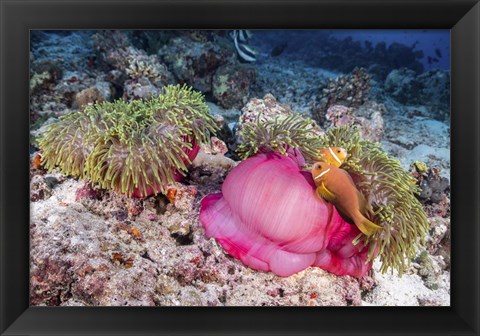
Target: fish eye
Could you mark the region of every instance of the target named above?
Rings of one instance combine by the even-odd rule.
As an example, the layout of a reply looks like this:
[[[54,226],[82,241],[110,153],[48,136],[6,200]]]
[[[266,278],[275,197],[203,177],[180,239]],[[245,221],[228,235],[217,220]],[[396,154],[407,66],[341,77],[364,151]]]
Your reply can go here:
[[[342,150],[337,150],[337,153],[340,153],[341,151]]]

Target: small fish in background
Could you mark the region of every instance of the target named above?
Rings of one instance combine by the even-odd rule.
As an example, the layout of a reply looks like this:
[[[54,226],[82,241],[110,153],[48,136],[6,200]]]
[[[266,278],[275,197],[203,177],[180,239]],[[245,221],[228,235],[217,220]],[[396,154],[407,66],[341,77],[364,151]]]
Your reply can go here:
[[[256,62],[256,52],[250,47],[246,44],[252,35],[251,31],[247,30],[234,30],[230,33],[230,37],[234,40],[235,48],[240,58],[245,61],[250,62]]]
[[[272,49],[270,55],[273,57],[280,56],[278,55],[282,54],[288,45],[288,43],[287,42],[283,42],[279,44],[278,44],[273,48]]]
[[[435,57],[428,56],[427,60],[429,65],[430,65],[434,63],[438,63],[440,61]]]
[[[436,48],[435,51],[435,53],[438,58],[442,58],[442,54],[440,49],[438,48]]]
[[[350,175],[343,169],[322,162],[314,164],[311,172],[314,182],[317,187],[316,191],[319,196],[326,201],[334,205],[340,213],[352,220],[361,232],[368,236],[372,235],[375,231],[382,228],[372,222],[364,216],[367,212],[367,204],[364,196],[357,189]]]

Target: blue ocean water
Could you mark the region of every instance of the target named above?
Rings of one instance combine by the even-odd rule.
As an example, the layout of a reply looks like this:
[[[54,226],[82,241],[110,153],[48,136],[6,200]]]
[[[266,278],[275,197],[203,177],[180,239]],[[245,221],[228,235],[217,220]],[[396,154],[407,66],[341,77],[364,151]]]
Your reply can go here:
[[[334,36],[340,38],[345,38],[350,37],[354,40],[364,42],[369,41],[374,44],[385,42],[388,46],[395,42],[404,44],[408,46],[415,45],[414,51],[422,51],[424,56],[420,59],[426,70],[437,69],[450,70],[450,30],[338,30],[329,32]],[[429,56],[432,62],[427,61]]]
[[[381,52],[383,48],[388,58],[398,58],[398,61],[389,63],[390,69],[398,68],[402,66],[423,72],[434,69],[450,70],[450,30],[301,30],[277,30],[275,31],[254,31],[253,43],[258,46],[263,53],[268,53],[270,48],[285,45],[284,53],[292,58],[302,59],[309,59],[310,64],[329,68],[334,67],[336,63],[346,63],[344,56],[349,58],[347,62],[355,62],[359,66],[368,66],[375,62],[381,65],[383,56]],[[414,65],[414,61],[418,61],[422,66]],[[348,68],[338,70],[348,73]],[[367,61],[371,54],[372,58]],[[329,55],[332,59],[328,60]]]

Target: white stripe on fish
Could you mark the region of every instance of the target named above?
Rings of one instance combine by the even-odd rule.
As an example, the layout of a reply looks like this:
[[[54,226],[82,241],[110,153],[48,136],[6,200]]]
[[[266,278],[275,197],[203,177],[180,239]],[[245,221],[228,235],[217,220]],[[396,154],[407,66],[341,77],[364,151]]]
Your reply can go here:
[[[326,170],[314,178],[317,179],[321,177],[327,173],[332,169],[330,168]]]
[[[337,161],[341,166],[342,162],[334,152],[330,146],[329,148],[328,148],[330,152],[336,161]]]

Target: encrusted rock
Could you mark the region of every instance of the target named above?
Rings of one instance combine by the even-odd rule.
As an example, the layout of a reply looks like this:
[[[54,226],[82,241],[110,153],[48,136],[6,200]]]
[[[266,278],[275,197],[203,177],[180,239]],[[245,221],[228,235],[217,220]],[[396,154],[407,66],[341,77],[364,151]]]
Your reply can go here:
[[[426,287],[434,290],[438,289],[439,286],[437,282],[439,277],[441,274],[443,269],[445,268],[442,260],[431,256],[425,251],[422,251],[419,255],[416,260],[416,266],[418,274],[422,277]]]
[[[202,145],[199,152],[196,157],[192,163],[192,167],[195,168],[201,167],[202,168],[210,171],[214,171],[220,169],[224,170],[224,172],[228,171],[236,166],[236,162],[229,158],[224,156],[227,153],[228,149],[225,143],[221,140],[215,137],[211,137],[211,144]]]
[[[240,108],[247,102],[252,83],[255,79],[255,69],[249,65],[239,65],[235,66],[229,65],[224,65],[217,70],[213,78],[213,95],[217,100],[218,104],[226,109],[234,107]]]
[[[140,78],[128,80],[124,82],[124,98],[129,100],[130,99],[148,99],[159,95],[161,91],[158,87],[153,84],[149,79],[145,77]]]
[[[402,104],[415,105],[425,105],[425,102],[432,102],[426,105],[427,114],[422,113],[423,116],[430,117],[440,120],[448,120],[450,116],[450,75],[448,71],[442,70],[431,70],[425,73],[418,75],[412,70],[404,68],[392,70],[385,80],[385,91],[391,95],[395,99]],[[422,112],[422,110],[417,111]]]
[[[426,240],[426,248],[429,254],[437,259],[441,258],[441,264],[440,266],[442,269],[449,270],[450,268],[451,253],[450,220],[449,218],[445,218],[438,216],[428,218],[429,222],[429,234]]]
[[[432,117],[439,120],[450,120],[450,73],[445,70],[431,70],[418,76],[418,81],[422,84],[422,89],[420,93],[421,97],[421,103],[430,102],[432,103],[426,104],[431,113]]]
[[[242,110],[242,114],[240,116],[237,128],[237,134],[241,129],[243,124],[250,123],[256,123],[258,119],[260,122],[264,122],[268,120],[272,120],[279,116],[287,116],[293,113],[289,105],[285,104],[279,103],[274,96],[270,94],[266,94],[262,99],[256,98],[252,98],[245,106]]]
[[[59,182],[55,177],[50,174],[45,175],[34,175],[31,180],[30,185],[30,200],[33,202],[49,198],[52,194],[52,189],[55,185],[59,183]]]
[[[383,104],[379,104],[374,102],[369,102],[356,109],[351,108],[341,105],[334,105],[329,108],[326,114],[326,120],[330,122],[332,126],[341,126],[350,124],[354,124],[359,126],[361,137],[376,142],[381,140],[384,132],[385,124],[382,114],[383,115],[386,110]]]
[[[73,103],[72,107],[76,109],[83,109],[84,106],[89,105],[96,103],[100,103],[106,100],[105,98],[100,91],[95,87],[89,87],[79,92],[75,95],[75,99]]]
[[[417,96],[421,87],[419,83],[416,78],[416,72],[412,70],[405,68],[395,69],[390,72],[385,80],[384,86],[386,91],[394,98],[398,101],[402,103],[413,102],[412,96],[413,97]]]
[[[368,99],[371,85],[370,82],[370,76],[364,68],[355,68],[350,75],[343,76],[339,76],[334,79],[329,80],[326,87],[322,91],[320,98],[320,100],[313,110],[313,118],[322,125],[324,121],[324,115],[331,106],[336,105],[342,105],[348,107],[358,107],[365,103]]]
[[[205,93],[212,92],[212,87],[213,77],[217,69],[221,66],[227,63],[235,64],[235,55],[233,50],[223,48],[218,44],[194,40],[189,35],[184,35],[172,39],[162,48],[157,53],[169,67],[178,81],[183,82]]]
[[[162,63],[157,55],[148,55],[144,50],[138,49],[131,45],[129,38],[124,33],[117,31],[102,31],[94,34],[93,38],[95,47],[100,53],[104,61],[111,66],[115,67],[117,72],[111,72],[107,78],[113,83],[120,85],[128,77],[132,80],[128,83],[124,83],[126,93],[125,96],[129,98],[142,98],[156,93],[154,88],[160,88],[168,84],[173,84],[174,80],[173,76],[167,68],[165,64]],[[131,83],[138,84],[133,87]],[[152,86],[148,89],[144,88]]]
[[[59,257],[45,255],[43,259],[33,259],[32,262],[30,274],[30,304],[35,305],[41,305],[56,306],[70,297],[69,285],[72,282],[71,277],[72,270],[71,269],[72,264],[70,261],[57,258]]]
[[[421,190],[419,197],[425,202],[439,203],[445,200],[446,192],[449,188],[449,182],[447,178],[440,176],[440,170],[434,167],[432,168],[427,168],[419,167],[418,164],[412,164],[412,175],[416,177]]]

